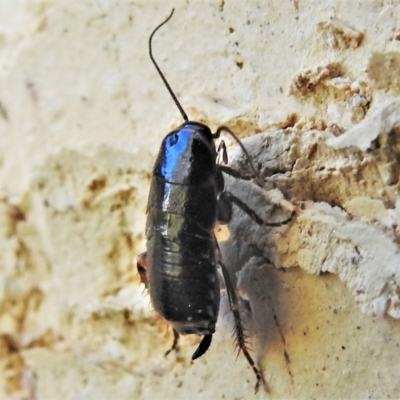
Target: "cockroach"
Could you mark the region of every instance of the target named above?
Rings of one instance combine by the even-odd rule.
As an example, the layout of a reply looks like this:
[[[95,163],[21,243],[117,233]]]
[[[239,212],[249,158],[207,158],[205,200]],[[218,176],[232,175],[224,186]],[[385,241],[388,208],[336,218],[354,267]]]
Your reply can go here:
[[[149,38],[149,52],[150,58],[184,120],[183,124],[168,134],[162,142],[154,168],[146,211],[148,215],[146,224],[147,252],[140,254],[137,259],[137,268],[142,281],[148,289],[153,307],[173,327],[174,339],[172,347],[166,354],[177,348],[179,335],[195,334],[203,337],[191,360],[199,359],[208,349],[212,340],[218,316],[220,301],[220,290],[217,267],[221,267],[231,309],[234,317],[236,342],[256,376],[255,392],[259,390],[260,383],[265,383],[261,372],[253,360],[246,346],[246,336],[240,315],[238,298],[228,270],[222,261],[220,250],[213,230],[217,223],[226,224],[230,221],[232,214],[232,204],[238,206],[258,224],[266,226],[280,226],[290,221],[291,217],[284,221],[275,223],[267,223],[244,203],[225,188],[223,173],[239,178],[246,179],[250,178],[227,166],[217,164],[218,150],[222,150],[223,162],[227,163],[226,147],[223,143],[217,151],[215,141],[224,132],[230,134],[239,145],[247,158],[254,175],[258,175],[245,148],[233,132],[227,126],[220,126],[213,134],[208,126],[198,122],[190,121],[154,58],[152,51],[152,40],[156,32],[169,21],[174,13],[174,8],[168,18],[154,29]]]

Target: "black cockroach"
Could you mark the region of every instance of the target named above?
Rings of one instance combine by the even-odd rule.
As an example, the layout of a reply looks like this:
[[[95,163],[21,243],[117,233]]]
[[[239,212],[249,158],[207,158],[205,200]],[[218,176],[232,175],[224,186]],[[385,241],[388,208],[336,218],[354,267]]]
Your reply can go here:
[[[174,338],[172,347],[166,354],[177,348],[179,335],[194,334],[204,336],[191,359],[196,359],[203,355],[210,346],[218,316],[220,300],[220,290],[217,269],[217,265],[221,267],[235,324],[235,334],[238,347],[243,353],[255,374],[257,379],[255,390],[258,390],[263,377],[248,351],[246,345],[246,338],[240,316],[238,299],[228,271],[222,262],[218,244],[213,231],[217,222],[225,224],[230,221],[232,213],[232,204],[236,204],[257,223],[266,226],[279,226],[288,222],[291,218],[278,223],[266,223],[243,202],[225,189],[223,172],[237,178],[243,178],[239,172],[224,165],[217,165],[217,152],[214,141],[220,137],[221,132],[228,132],[242,148],[256,177],[257,173],[246,150],[239,140],[229,128],[221,126],[213,134],[208,126],[198,122],[190,121],[152,55],[152,39],[156,32],[172,18],[174,8],[168,18],[154,29],[149,39],[149,55],[185,122],[166,136],[163,141],[154,167],[147,207],[148,216],[146,225],[147,251],[138,256],[137,267],[142,281],[148,289],[154,309],[173,326]],[[223,159],[226,165],[227,159],[225,146],[222,144]]]

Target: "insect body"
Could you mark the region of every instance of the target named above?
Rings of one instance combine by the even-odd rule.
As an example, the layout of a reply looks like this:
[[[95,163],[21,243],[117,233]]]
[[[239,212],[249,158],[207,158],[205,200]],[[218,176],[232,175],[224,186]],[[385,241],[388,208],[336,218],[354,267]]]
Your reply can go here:
[[[217,152],[214,142],[223,131],[230,133],[239,144],[247,157],[248,155],[243,146],[233,133],[226,127],[220,127],[214,134],[206,125],[189,120],[153,57],[151,44],[155,32],[171,18],[174,10],[171,15],[152,32],[149,41],[149,51],[151,59],[185,120],[183,124],[164,138],[154,167],[147,207],[148,216],[146,225],[147,251],[138,257],[138,271],[149,292],[154,309],[173,325],[174,343],[170,351],[176,348],[180,334],[195,334],[204,336],[191,359],[196,359],[205,353],[210,346],[218,316],[220,295],[217,267],[221,267],[226,285],[228,296],[235,321],[235,333],[238,346],[245,356],[257,377],[256,392],[263,381],[262,375],[252,359],[246,347],[244,330],[241,322],[236,293],[228,272],[221,259],[218,244],[213,232],[216,222],[228,223],[232,213],[232,203],[237,205],[259,224],[274,226],[279,226],[289,220],[278,223],[266,223],[244,203],[225,189],[223,172],[239,178],[239,173],[226,166],[216,164]],[[226,161],[226,151],[223,145],[223,157]],[[253,172],[257,174],[249,159]]]
[[[205,335],[205,341],[210,340],[215,330],[219,306],[219,284],[217,275],[216,256],[217,249],[213,231],[217,216],[218,195],[223,191],[223,177],[216,165],[216,153],[211,131],[207,126],[193,122],[187,122],[164,138],[155,166],[148,203],[148,217],[146,230],[147,240],[147,275],[149,292],[155,309],[166,319],[170,321],[176,331],[183,334],[198,334]]]

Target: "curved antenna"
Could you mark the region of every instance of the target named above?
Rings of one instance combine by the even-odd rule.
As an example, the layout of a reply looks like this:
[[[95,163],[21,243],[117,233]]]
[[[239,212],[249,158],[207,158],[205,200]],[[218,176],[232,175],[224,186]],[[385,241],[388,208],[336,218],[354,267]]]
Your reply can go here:
[[[170,20],[174,13],[175,9],[173,8],[169,16],[166,20],[156,27],[150,36],[149,41],[149,54],[152,61],[159,74],[163,81],[173,100],[175,104],[179,110],[185,122],[188,122],[189,120],[186,114],[169,84],[166,79],[155,60],[152,53],[152,39],[154,35],[158,30],[159,29]]]

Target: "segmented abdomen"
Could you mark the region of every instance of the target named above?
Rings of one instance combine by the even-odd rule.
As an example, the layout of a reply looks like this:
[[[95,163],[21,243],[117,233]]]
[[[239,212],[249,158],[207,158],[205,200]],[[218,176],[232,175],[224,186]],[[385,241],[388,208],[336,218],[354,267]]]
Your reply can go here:
[[[149,290],[154,308],[181,333],[213,333],[218,315],[220,291],[216,268],[216,245],[213,233],[217,207],[216,191],[213,181],[202,187],[197,187],[190,185],[176,185],[165,182],[161,177],[153,176],[151,193],[155,201],[150,204],[147,228],[148,247],[147,254]]]

